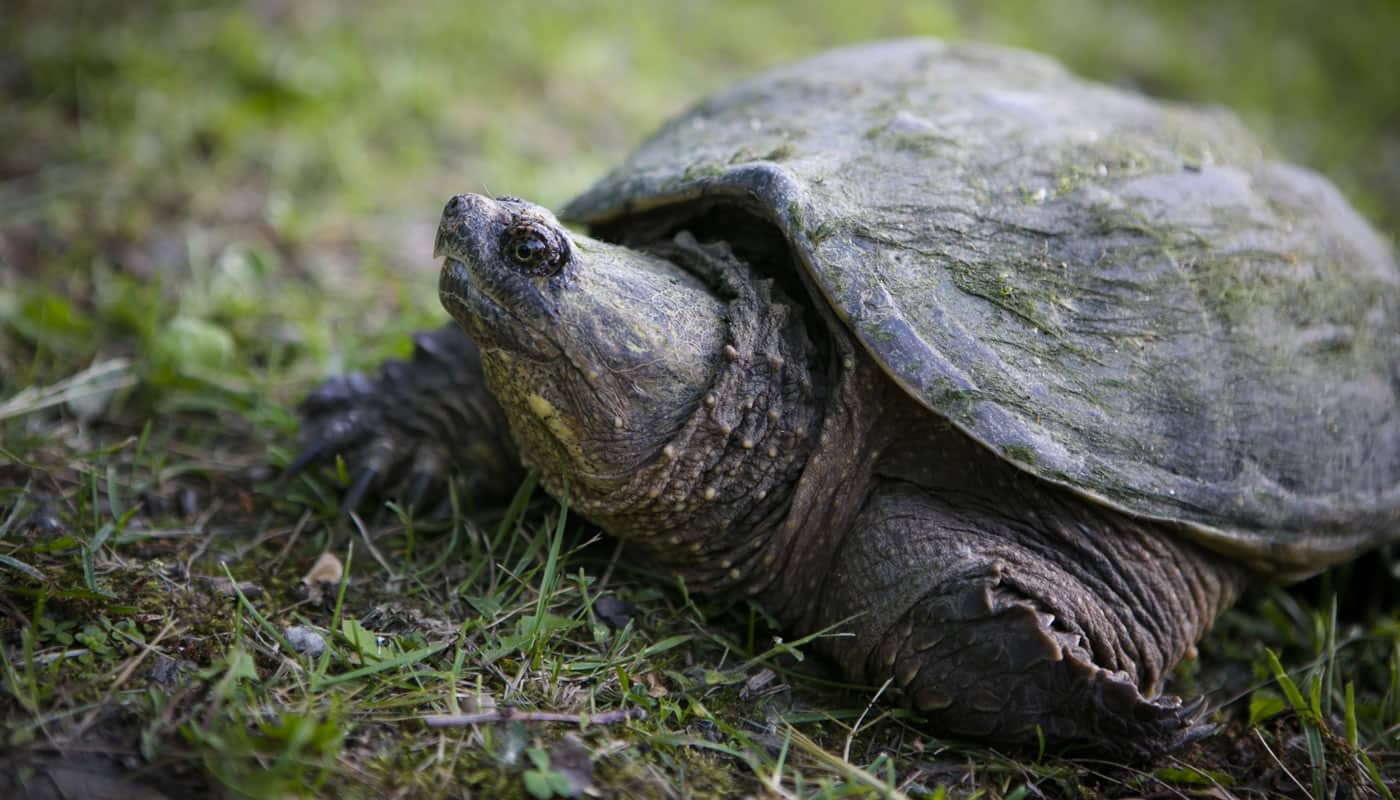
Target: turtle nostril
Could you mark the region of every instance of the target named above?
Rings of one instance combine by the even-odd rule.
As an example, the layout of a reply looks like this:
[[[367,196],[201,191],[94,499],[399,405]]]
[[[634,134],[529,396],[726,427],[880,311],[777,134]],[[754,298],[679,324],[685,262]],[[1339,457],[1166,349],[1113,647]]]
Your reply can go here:
[[[466,206],[466,200],[464,195],[454,195],[447,203],[444,209],[444,215],[454,215],[462,212]]]

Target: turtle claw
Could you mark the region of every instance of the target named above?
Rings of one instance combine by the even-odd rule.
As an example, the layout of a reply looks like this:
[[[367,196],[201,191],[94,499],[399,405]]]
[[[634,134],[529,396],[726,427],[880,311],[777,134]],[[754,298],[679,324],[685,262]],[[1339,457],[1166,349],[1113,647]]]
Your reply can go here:
[[[343,392],[345,380],[336,376],[307,398],[298,409],[302,419],[302,448],[283,470],[279,480],[285,482],[313,466],[332,463],[340,457],[352,473],[341,502],[341,513],[360,509],[369,498],[407,496],[410,505],[419,504],[434,481],[444,477],[451,468],[451,459],[441,452],[426,460],[422,455],[425,451],[445,450],[446,443],[432,438],[386,413],[379,396],[372,392]],[[397,478],[409,472],[410,465],[415,470],[405,496]],[[418,465],[424,461],[437,465],[439,474],[425,473]]]
[[[1103,704],[1098,711],[1103,717],[1100,728],[1081,738],[1096,750],[1131,762],[1144,763],[1175,753],[1217,732],[1217,726],[1200,720],[1209,706],[1205,697],[1198,697],[1186,702],[1176,696],[1162,696],[1149,700],[1138,696],[1128,709],[1118,707],[1116,703]]]
[[[373,378],[357,372],[328,378],[297,406],[301,422],[301,449],[282,471],[279,481],[286,481],[312,467],[342,459],[352,476],[341,503],[342,512],[355,510],[368,500],[398,496],[410,507],[422,509],[441,492],[449,476],[460,471],[464,475],[467,495],[490,496],[511,492],[520,481],[520,468],[506,432],[504,415],[485,388],[475,347],[455,325],[416,334],[411,359],[386,361]]]
[[[1219,731],[1219,726],[1212,723],[1191,724],[1182,734],[1173,751],[1181,750],[1195,743],[1216,735]]]
[[[330,443],[325,440],[313,442],[302,448],[294,458],[283,469],[278,477],[278,484],[284,484],[301,473],[308,467],[322,460],[323,455],[329,448]]]
[[[342,512],[358,508],[379,473],[373,466],[363,466],[357,472],[351,483],[350,487],[345,496],[342,505]]]
[[[1152,749],[1150,757],[1165,755],[1181,750],[1194,743],[1214,735],[1218,729],[1216,725],[1201,720],[1209,709],[1207,698],[1203,695],[1183,703],[1176,697],[1169,698],[1175,702],[1173,707],[1169,707],[1169,712],[1160,722],[1163,737],[1155,741],[1160,745]],[[1149,738],[1149,745],[1154,742]],[[1163,700],[1159,698],[1154,704]]]
[[[1200,716],[1207,710],[1208,702],[1206,696],[1199,696],[1187,702],[1186,702],[1176,709],[1176,713],[1178,720],[1184,724],[1191,724],[1197,721]]]
[[[423,508],[423,501],[428,498],[434,489],[434,485],[437,481],[433,473],[424,471],[417,471],[412,476],[406,496],[406,502],[409,509],[416,510]]]

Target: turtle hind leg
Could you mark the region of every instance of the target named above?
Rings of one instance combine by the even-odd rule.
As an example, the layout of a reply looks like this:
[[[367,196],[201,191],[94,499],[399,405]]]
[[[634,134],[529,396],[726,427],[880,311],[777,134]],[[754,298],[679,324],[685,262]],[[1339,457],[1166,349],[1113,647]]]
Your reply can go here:
[[[1054,491],[1035,489],[1028,478],[1021,486],[933,491],[893,480],[876,491],[845,538],[821,593],[824,600],[815,623],[823,627],[856,614],[847,627],[854,635],[823,640],[850,675],[871,685],[891,684],[939,733],[1027,748],[1083,749],[1138,761],[1177,749],[1210,731],[1196,719],[1200,706],[1159,694],[1164,677],[1235,595],[1244,578],[1238,569],[1169,534]]]
[[[332,377],[306,397],[298,407],[300,451],[284,471],[284,480],[311,466],[344,461],[351,480],[341,505],[351,511],[370,498],[396,497],[402,504],[422,509],[442,499],[445,487],[455,472],[463,477],[466,496],[476,501],[510,495],[524,475],[508,431],[505,416],[485,385],[476,346],[454,323],[436,330],[414,334],[410,359],[385,361],[372,378],[359,372]]]

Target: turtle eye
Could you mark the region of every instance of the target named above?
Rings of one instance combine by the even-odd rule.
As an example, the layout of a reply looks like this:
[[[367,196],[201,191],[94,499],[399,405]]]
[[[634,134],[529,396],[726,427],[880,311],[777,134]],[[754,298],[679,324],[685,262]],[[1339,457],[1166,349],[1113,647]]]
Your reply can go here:
[[[548,249],[547,245],[539,235],[530,234],[518,237],[512,242],[511,256],[520,266],[533,266],[542,261]]]
[[[530,275],[549,276],[557,274],[568,259],[569,251],[565,237],[558,232],[534,222],[523,222],[510,226],[503,236],[502,250],[513,266],[520,271]]]

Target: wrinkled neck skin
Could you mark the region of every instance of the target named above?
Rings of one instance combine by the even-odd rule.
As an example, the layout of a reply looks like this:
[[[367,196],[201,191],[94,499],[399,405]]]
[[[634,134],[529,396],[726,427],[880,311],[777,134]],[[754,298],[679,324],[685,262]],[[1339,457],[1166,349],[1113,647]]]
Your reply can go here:
[[[774,536],[789,517],[793,489],[819,440],[820,392],[810,372],[815,352],[792,306],[774,298],[770,281],[758,281],[721,246],[703,246],[684,235],[654,248],[665,264],[678,266],[714,285],[727,303],[710,294],[681,298],[677,312],[660,318],[660,328],[628,352],[637,362],[628,370],[595,369],[598,376],[577,406],[580,418],[592,404],[601,418],[589,427],[593,434],[575,434],[581,446],[569,454],[547,439],[526,403],[504,401],[527,463],[540,470],[545,488],[561,497],[566,487],[572,505],[616,536],[641,545],[700,592],[742,586],[756,594],[784,550]],[[530,368],[497,351],[483,359],[489,382],[509,393],[521,383],[518,370]],[[597,325],[597,338],[615,335],[619,325]],[[684,362],[688,368],[657,369],[655,360]],[[575,381],[590,367],[575,365],[563,382]],[[646,383],[637,375],[650,368]]]
[[[439,249],[447,255],[440,287],[443,303],[478,345],[487,383],[505,411],[524,463],[540,472],[542,485],[618,537],[639,543],[700,591],[739,586],[756,595],[773,581],[814,504],[828,507],[831,496],[811,497],[794,487],[821,444],[827,367],[808,338],[797,309],[720,244],[700,244],[685,232],[644,252],[570,234],[569,262],[555,274],[522,272],[501,255],[513,227],[538,221],[557,226],[545,210],[509,199],[463,198],[450,208],[439,233]]]
[[[792,597],[784,583],[795,557],[814,559],[816,568],[830,556],[829,539],[846,529],[841,515],[853,514],[869,482],[826,465],[860,450],[845,431],[851,418],[830,419],[830,358],[810,341],[796,309],[774,287],[771,280],[759,279],[722,244],[700,244],[684,232],[671,242],[654,245],[651,250],[703,278],[729,300],[724,311],[724,341],[706,386],[674,432],[627,479],[592,487],[580,500],[582,509],[614,535],[642,544],[666,567],[682,575],[690,587],[703,592],[734,590],[756,597],[777,612]],[[847,343],[838,364],[852,365]],[[811,525],[819,516],[830,524]]]

